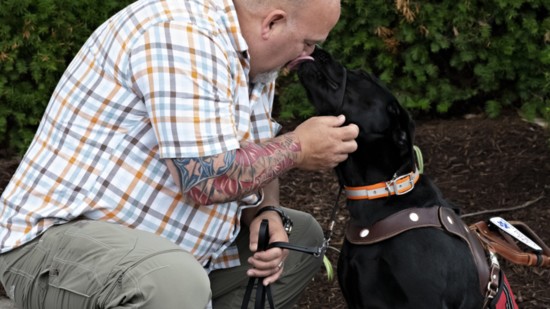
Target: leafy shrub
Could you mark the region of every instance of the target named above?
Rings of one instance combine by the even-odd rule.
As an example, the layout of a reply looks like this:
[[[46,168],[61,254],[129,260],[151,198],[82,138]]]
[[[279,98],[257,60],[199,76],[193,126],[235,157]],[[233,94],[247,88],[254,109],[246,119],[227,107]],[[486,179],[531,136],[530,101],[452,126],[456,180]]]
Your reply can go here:
[[[58,81],[65,69],[91,32],[111,15],[132,1],[94,0],[6,0],[0,2],[0,76],[0,148],[23,152],[32,139],[50,97]]]
[[[375,74],[393,90],[404,105],[412,110],[446,112],[467,102],[483,106],[489,115],[496,116],[505,106],[518,105],[527,117],[541,116],[550,121],[550,45],[550,31],[549,2],[545,0],[432,1],[342,0],[342,18],[324,46],[350,67],[364,69]],[[0,118],[0,148],[23,152],[32,138],[53,90],[66,67],[93,30],[114,13],[133,0],[6,0],[0,2]],[[280,88],[281,116],[288,118],[310,116],[312,111],[294,75],[282,77]]]
[[[452,108],[466,103],[480,105],[491,116],[497,116],[502,108],[509,106],[519,106],[527,117],[542,116],[550,121],[550,45],[550,19],[549,14],[550,2],[543,0],[436,1],[387,0],[342,0],[342,18],[323,46],[334,54],[349,67],[365,69],[375,74],[395,92],[403,105],[412,110],[448,113]],[[298,94],[294,88],[282,87],[281,92],[282,100],[288,102],[286,95],[293,98],[294,110],[302,108],[306,103],[295,98]]]

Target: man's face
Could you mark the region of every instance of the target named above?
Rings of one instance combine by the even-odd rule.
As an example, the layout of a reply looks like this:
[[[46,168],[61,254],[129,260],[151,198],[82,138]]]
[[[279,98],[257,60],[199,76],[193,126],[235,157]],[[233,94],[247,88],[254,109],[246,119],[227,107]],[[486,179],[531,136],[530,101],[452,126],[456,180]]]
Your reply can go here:
[[[274,76],[276,72],[288,65],[294,59],[311,54],[314,49],[316,44],[323,42],[328,37],[329,33],[336,24],[340,16],[340,0],[308,0],[300,11],[288,12],[286,16],[269,24],[269,33],[251,56],[251,71],[253,80],[264,79]]]

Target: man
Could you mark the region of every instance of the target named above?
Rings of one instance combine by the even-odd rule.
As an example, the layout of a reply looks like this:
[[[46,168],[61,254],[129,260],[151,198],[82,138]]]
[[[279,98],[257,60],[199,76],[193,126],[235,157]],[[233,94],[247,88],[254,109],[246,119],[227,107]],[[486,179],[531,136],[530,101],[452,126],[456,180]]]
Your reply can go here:
[[[310,215],[295,210],[279,208],[278,176],[293,168],[315,170],[332,168],[356,149],[357,126],[342,126],[344,117],[314,117],[300,125],[292,132],[278,136],[279,125],[271,119],[275,73],[287,65],[306,58],[318,43],[324,41],[339,18],[340,0],[141,0],[132,4],[108,20],[93,33],[67,69],[54,92],[34,140],[0,200],[0,278],[8,294],[20,308],[170,308],[239,307],[249,277],[265,277],[264,284],[271,284],[278,307],[290,309],[319,267],[320,259],[277,248],[256,252],[259,226],[262,218],[270,221],[270,241],[290,241],[282,222],[295,221],[290,242],[317,247],[323,239],[320,227]]]

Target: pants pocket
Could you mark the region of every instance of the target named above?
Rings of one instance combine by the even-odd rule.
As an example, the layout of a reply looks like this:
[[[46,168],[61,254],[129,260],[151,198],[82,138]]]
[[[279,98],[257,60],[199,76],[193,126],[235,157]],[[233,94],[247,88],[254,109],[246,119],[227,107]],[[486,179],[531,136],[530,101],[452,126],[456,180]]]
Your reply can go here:
[[[68,291],[86,297],[90,297],[101,291],[114,272],[120,260],[134,248],[136,240],[132,237],[124,237],[114,231],[121,228],[119,227],[101,222],[92,222],[85,221],[75,223],[60,235],[49,235],[60,237],[55,242],[57,247],[51,263],[49,275],[49,286]]]
[[[51,269],[49,275],[49,285],[53,287],[71,292],[85,297],[89,297],[98,292],[102,286],[102,278],[98,278],[94,273],[94,270],[78,264],[75,264],[58,260],[54,260],[51,266]]]

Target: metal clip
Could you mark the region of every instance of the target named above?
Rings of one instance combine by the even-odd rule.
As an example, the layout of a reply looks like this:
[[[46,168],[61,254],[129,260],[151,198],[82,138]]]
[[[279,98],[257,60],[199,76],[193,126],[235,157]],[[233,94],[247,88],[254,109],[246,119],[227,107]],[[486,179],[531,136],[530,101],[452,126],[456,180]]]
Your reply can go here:
[[[323,245],[317,248],[317,252],[313,253],[314,258],[315,257],[319,257],[325,254],[327,249],[328,249],[329,244],[330,240],[330,237],[329,239],[325,238],[323,242]]]
[[[492,299],[497,295],[500,278],[500,265],[498,261],[497,257],[495,253],[491,251],[489,251],[489,256],[491,263],[490,277],[489,280],[487,288],[487,298]]]

